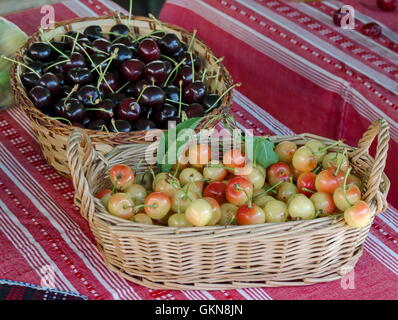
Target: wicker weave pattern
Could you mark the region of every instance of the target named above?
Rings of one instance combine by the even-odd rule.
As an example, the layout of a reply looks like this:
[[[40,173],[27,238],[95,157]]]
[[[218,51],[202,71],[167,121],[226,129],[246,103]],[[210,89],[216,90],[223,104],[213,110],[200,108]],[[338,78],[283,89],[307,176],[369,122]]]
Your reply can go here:
[[[76,191],[76,203],[80,207],[82,215],[88,220],[108,267],[122,276],[132,281],[152,288],[167,289],[203,289],[210,290],[252,287],[304,285],[336,280],[352,270],[362,253],[362,246],[370,228],[371,224],[361,229],[350,228],[346,225],[342,216],[325,217],[312,220],[244,226],[179,228],[142,225],[111,216],[93,195],[102,188],[109,187],[108,171],[111,166],[120,163],[134,165],[138,160],[129,148],[117,148],[104,157],[94,150],[90,140],[84,132],[77,130],[72,133],[67,150],[70,168]],[[358,148],[348,147],[349,155],[355,174],[362,178],[365,184],[364,197],[374,215],[387,207],[386,197],[391,183],[383,172],[386,160],[389,140],[388,124],[382,119],[372,124],[359,143]],[[329,146],[335,141],[309,134],[303,134],[298,136],[270,137],[275,142],[289,140],[301,145],[310,139],[317,139]],[[375,160],[369,154],[369,147],[376,136],[378,137],[377,150]]]
[[[70,176],[65,152],[69,136],[75,128],[64,124],[45,115],[32,104],[20,80],[22,69],[20,65],[14,64],[11,70],[11,85],[16,103],[29,117],[43,153],[47,161],[62,175]],[[211,91],[220,95],[232,85],[232,79],[228,71],[221,63],[215,64],[217,58],[207,46],[196,38],[192,47],[194,52],[202,58],[209,75],[215,75],[217,68],[221,67],[218,78],[212,78],[204,81]],[[96,150],[104,154],[108,152],[114,147],[121,144],[134,144],[137,152],[141,150],[140,144],[147,144],[145,137],[146,131],[138,131],[126,133],[111,133],[84,129],[85,133],[89,135],[95,146]],[[94,23],[101,26],[106,33],[115,23],[126,22],[127,17],[115,15],[90,18],[80,18],[57,23],[54,30],[46,31],[46,37],[50,39],[58,37],[70,30],[82,31],[88,26]],[[146,34],[152,31],[163,29],[174,33],[187,44],[193,36],[183,29],[166,23],[159,24],[152,19],[141,17],[132,17],[131,26],[135,34]],[[232,104],[232,92],[230,91],[224,97],[219,108],[215,108],[210,114],[214,115],[227,112]],[[40,33],[36,32],[18,52],[15,59],[21,62],[26,51],[30,44],[41,39]],[[205,124],[205,121],[200,126]]]

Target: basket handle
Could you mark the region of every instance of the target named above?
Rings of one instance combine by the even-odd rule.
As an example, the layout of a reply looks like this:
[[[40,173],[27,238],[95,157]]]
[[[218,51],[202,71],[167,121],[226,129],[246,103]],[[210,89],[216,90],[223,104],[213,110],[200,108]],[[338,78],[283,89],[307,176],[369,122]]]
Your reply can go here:
[[[381,193],[379,188],[382,180],[382,177],[386,163],[389,146],[390,135],[389,132],[389,125],[385,119],[379,119],[371,124],[358,143],[358,149],[357,149],[351,153],[352,161],[356,163],[361,167],[368,161],[369,151],[371,145],[376,137],[377,135],[377,144],[375,157],[373,162],[367,175],[367,180],[365,186],[365,193],[362,198],[370,204],[374,199],[376,202],[376,213],[384,211],[388,206],[385,194]],[[388,192],[389,182],[386,189]]]
[[[80,209],[82,216],[91,223],[93,220],[95,209],[95,205],[90,186],[86,178],[87,168],[97,157],[97,153],[93,146],[89,137],[82,130],[76,129],[72,131],[72,132],[69,138],[67,148],[67,157],[72,179],[76,194],[75,195],[75,203]]]

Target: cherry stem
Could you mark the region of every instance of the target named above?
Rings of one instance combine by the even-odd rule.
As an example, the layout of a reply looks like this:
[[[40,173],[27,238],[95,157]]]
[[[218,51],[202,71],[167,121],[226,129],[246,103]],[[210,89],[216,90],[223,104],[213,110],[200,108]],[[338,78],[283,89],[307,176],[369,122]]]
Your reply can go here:
[[[178,117],[181,117],[182,103],[182,85],[183,81],[181,79],[179,82],[179,89],[180,87],[179,94],[179,106]]]
[[[224,92],[213,104],[206,112],[208,112],[212,110],[218,103],[220,101],[221,101],[224,96],[230,91],[234,88],[236,87],[240,87],[241,85],[241,83],[237,83],[233,85],[226,90]]]
[[[175,172],[173,176],[176,178],[180,168],[180,163],[181,162],[177,161],[177,166]]]
[[[350,174],[351,168],[348,168],[347,172],[345,173],[343,185],[343,191],[346,202],[351,206],[355,205],[354,204],[350,202],[347,196],[347,186],[346,186],[348,175]]]
[[[134,208],[135,210],[145,207],[157,208],[159,206],[155,204],[151,205],[148,205],[142,204],[140,205],[138,205],[134,206]]]
[[[171,78],[171,77],[176,71],[186,60],[185,58],[183,59],[177,64],[175,66],[169,75],[165,82],[165,86],[167,86],[169,81]]]
[[[50,65],[45,68],[45,71],[47,71],[53,67],[57,65],[65,63],[70,61],[69,57],[68,59],[62,60],[64,61],[59,61]]]
[[[181,105],[185,106],[189,106],[190,105],[183,102],[176,101],[171,99],[166,98],[165,100],[169,102],[178,103],[176,102],[181,103]]]
[[[140,93],[135,103],[138,103],[140,100],[143,94],[147,87],[147,85],[143,85],[143,88]]]
[[[79,34],[78,32],[77,32],[73,42],[72,51],[71,49],[71,54],[73,54],[75,50],[76,45]]]
[[[161,57],[165,59],[170,61],[171,62],[175,65],[177,65],[177,62],[173,59],[165,55],[161,55]]]
[[[313,154],[315,155],[320,154],[334,147],[340,145],[343,141],[341,140],[339,140],[337,141],[332,144],[319,149],[317,150],[319,151],[314,151]]]
[[[116,133],[118,133],[119,132],[115,125],[115,121],[112,117],[111,122],[111,124]]]
[[[164,30],[156,30],[154,31],[153,31],[149,33],[136,38],[132,40],[133,43],[137,42],[145,38],[154,38],[161,39],[161,37],[154,36],[154,34],[164,32]]]
[[[251,198],[246,190],[239,185],[241,184],[237,184],[234,186],[235,190],[242,191],[244,192],[248,200],[248,207],[251,208],[252,206],[252,198]]]
[[[101,131],[105,131],[109,133],[109,132],[108,128],[104,125],[101,126]]]
[[[346,151],[344,149],[343,156],[340,160],[338,165],[334,173],[334,176],[338,176],[337,175],[340,171],[345,158]]]
[[[258,197],[268,193],[269,192],[273,191],[276,188],[285,181],[282,180],[280,181],[274,185],[258,194],[253,198],[258,198]]]
[[[197,33],[197,30],[195,29],[194,28],[193,32],[189,45],[187,51],[190,52],[191,52],[191,49]]]
[[[32,68],[27,65],[26,64],[15,60],[7,57],[7,56],[2,55],[1,58],[7,61],[15,63],[20,65],[31,71],[31,72],[35,74],[40,78],[41,76],[39,73]]]
[[[320,165],[316,167],[313,171],[314,174],[318,174],[318,173],[322,168],[322,166]]]
[[[79,84],[76,84],[68,94],[65,99],[64,102],[64,107],[66,103],[66,102],[70,99],[71,95],[78,90]]]
[[[105,112],[111,114],[113,114],[113,112],[105,109],[103,108],[87,108],[84,110],[95,111],[100,111]]]
[[[302,190],[306,191],[307,192],[314,193],[316,192],[307,188],[303,187]]]
[[[105,76],[112,62],[116,57],[119,51],[119,47],[118,49],[117,47],[109,59],[106,60],[109,60],[103,72],[101,73],[97,83],[97,88],[98,90],[100,86],[103,81],[105,81],[106,84],[113,94],[114,92],[114,91],[111,87],[108,82],[105,78]],[[102,68],[100,63],[100,69],[102,72]]]
[[[92,65],[96,65],[95,64],[91,58],[90,54],[89,54],[85,48],[76,41],[76,44],[83,52],[85,54]],[[75,38],[68,35],[63,35],[63,37],[65,37],[69,38],[73,40],[75,40]],[[90,47],[86,45],[87,48],[91,48]],[[92,47],[91,49],[93,49]]]
[[[61,117],[49,117],[52,119],[57,120],[61,120],[66,121],[71,127],[72,125],[71,121],[65,118]]]
[[[192,82],[196,81],[195,80],[195,70],[194,65],[193,56],[192,52],[189,52],[191,62],[192,74]]]
[[[63,52],[57,48],[49,41],[45,35],[45,33],[41,27],[39,30],[39,31],[43,40],[47,43],[50,47],[61,55],[67,58],[69,57]]]
[[[119,93],[121,91],[132,82],[130,81],[128,81],[120,87],[116,92],[117,93]]]

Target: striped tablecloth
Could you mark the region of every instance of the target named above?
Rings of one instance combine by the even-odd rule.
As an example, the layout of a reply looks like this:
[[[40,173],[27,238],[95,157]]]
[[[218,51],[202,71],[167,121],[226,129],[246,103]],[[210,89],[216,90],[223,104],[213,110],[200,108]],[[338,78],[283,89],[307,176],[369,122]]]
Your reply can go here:
[[[89,299],[197,299],[201,300],[224,299],[398,299],[398,281],[397,237],[398,223],[397,212],[392,206],[384,213],[377,217],[365,244],[364,253],[355,270],[345,280],[303,287],[244,289],[227,291],[181,291],[151,290],[131,283],[107,270],[97,249],[87,224],[73,204],[73,189],[70,182],[60,176],[47,164],[42,155],[26,118],[16,107],[0,114],[0,279],[50,287],[65,292],[73,292]],[[288,23],[281,17],[286,10],[276,10],[281,2],[251,1],[191,1],[171,0],[163,9],[162,18],[190,29],[194,26],[199,29],[199,37],[203,39],[220,55],[224,55],[226,63],[237,81],[242,81],[245,85],[235,92],[233,111],[242,126],[252,128],[259,134],[290,135],[294,132],[307,131],[333,136],[338,133],[350,139],[355,139],[359,133],[349,134],[349,129],[341,125],[338,130],[335,110],[315,112],[310,109],[328,102],[341,103],[340,91],[327,91],[322,85],[332,71],[321,72],[317,84],[308,80],[310,75],[304,67],[298,76],[294,73],[303,67],[293,58],[306,62],[296,51],[294,41],[306,42],[296,36],[292,38]],[[119,8],[109,0],[69,0],[55,5],[57,21],[79,16],[96,16]],[[33,32],[41,19],[40,10],[35,9],[6,16],[29,34]],[[319,15],[324,21],[317,22],[323,26],[327,24],[327,17],[334,4],[282,4],[291,10],[298,8],[306,14]],[[283,77],[276,67],[282,58],[286,60],[287,71],[285,80],[278,89],[267,78],[272,77],[277,83]],[[358,114],[351,126],[365,127],[370,119]],[[352,94],[347,100],[343,119],[349,119],[354,98]],[[294,87],[300,85],[306,99],[295,99]],[[287,105],[279,110],[269,109],[268,105],[278,102]],[[328,128],[323,128],[318,124],[322,119],[330,121]],[[308,63],[312,68],[322,69],[313,62]],[[295,105],[302,105],[303,109],[292,108],[295,100]],[[336,76],[336,83],[343,81]],[[344,68],[351,71],[347,63]],[[380,44],[377,50],[384,50]],[[323,51],[321,56],[328,57]],[[311,48],[317,48],[313,42]],[[308,55],[315,55],[315,50]]]

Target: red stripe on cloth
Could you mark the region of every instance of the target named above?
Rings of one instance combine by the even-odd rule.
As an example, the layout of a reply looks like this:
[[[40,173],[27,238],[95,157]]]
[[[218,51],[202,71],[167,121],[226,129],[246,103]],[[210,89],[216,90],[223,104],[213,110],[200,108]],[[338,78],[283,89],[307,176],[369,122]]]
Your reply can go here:
[[[10,240],[4,233],[0,232],[1,254],[0,272],[1,278],[9,280],[13,280],[17,279],[22,282],[40,283],[40,278],[35,270],[34,271],[29,263],[26,259],[21,253],[18,249],[16,243]]]
[[[13,13],[5,15],[5,18],[19,26],[22,30],[28,34],[33,34],[40,26],[41,19],[45,16],[40,12],[40,8],[35,8],[29,10]],[[55,10],[55,21],[61,21],[69,19],[76,17],[76,15],[61,3],[57,3],[52,5]]]

